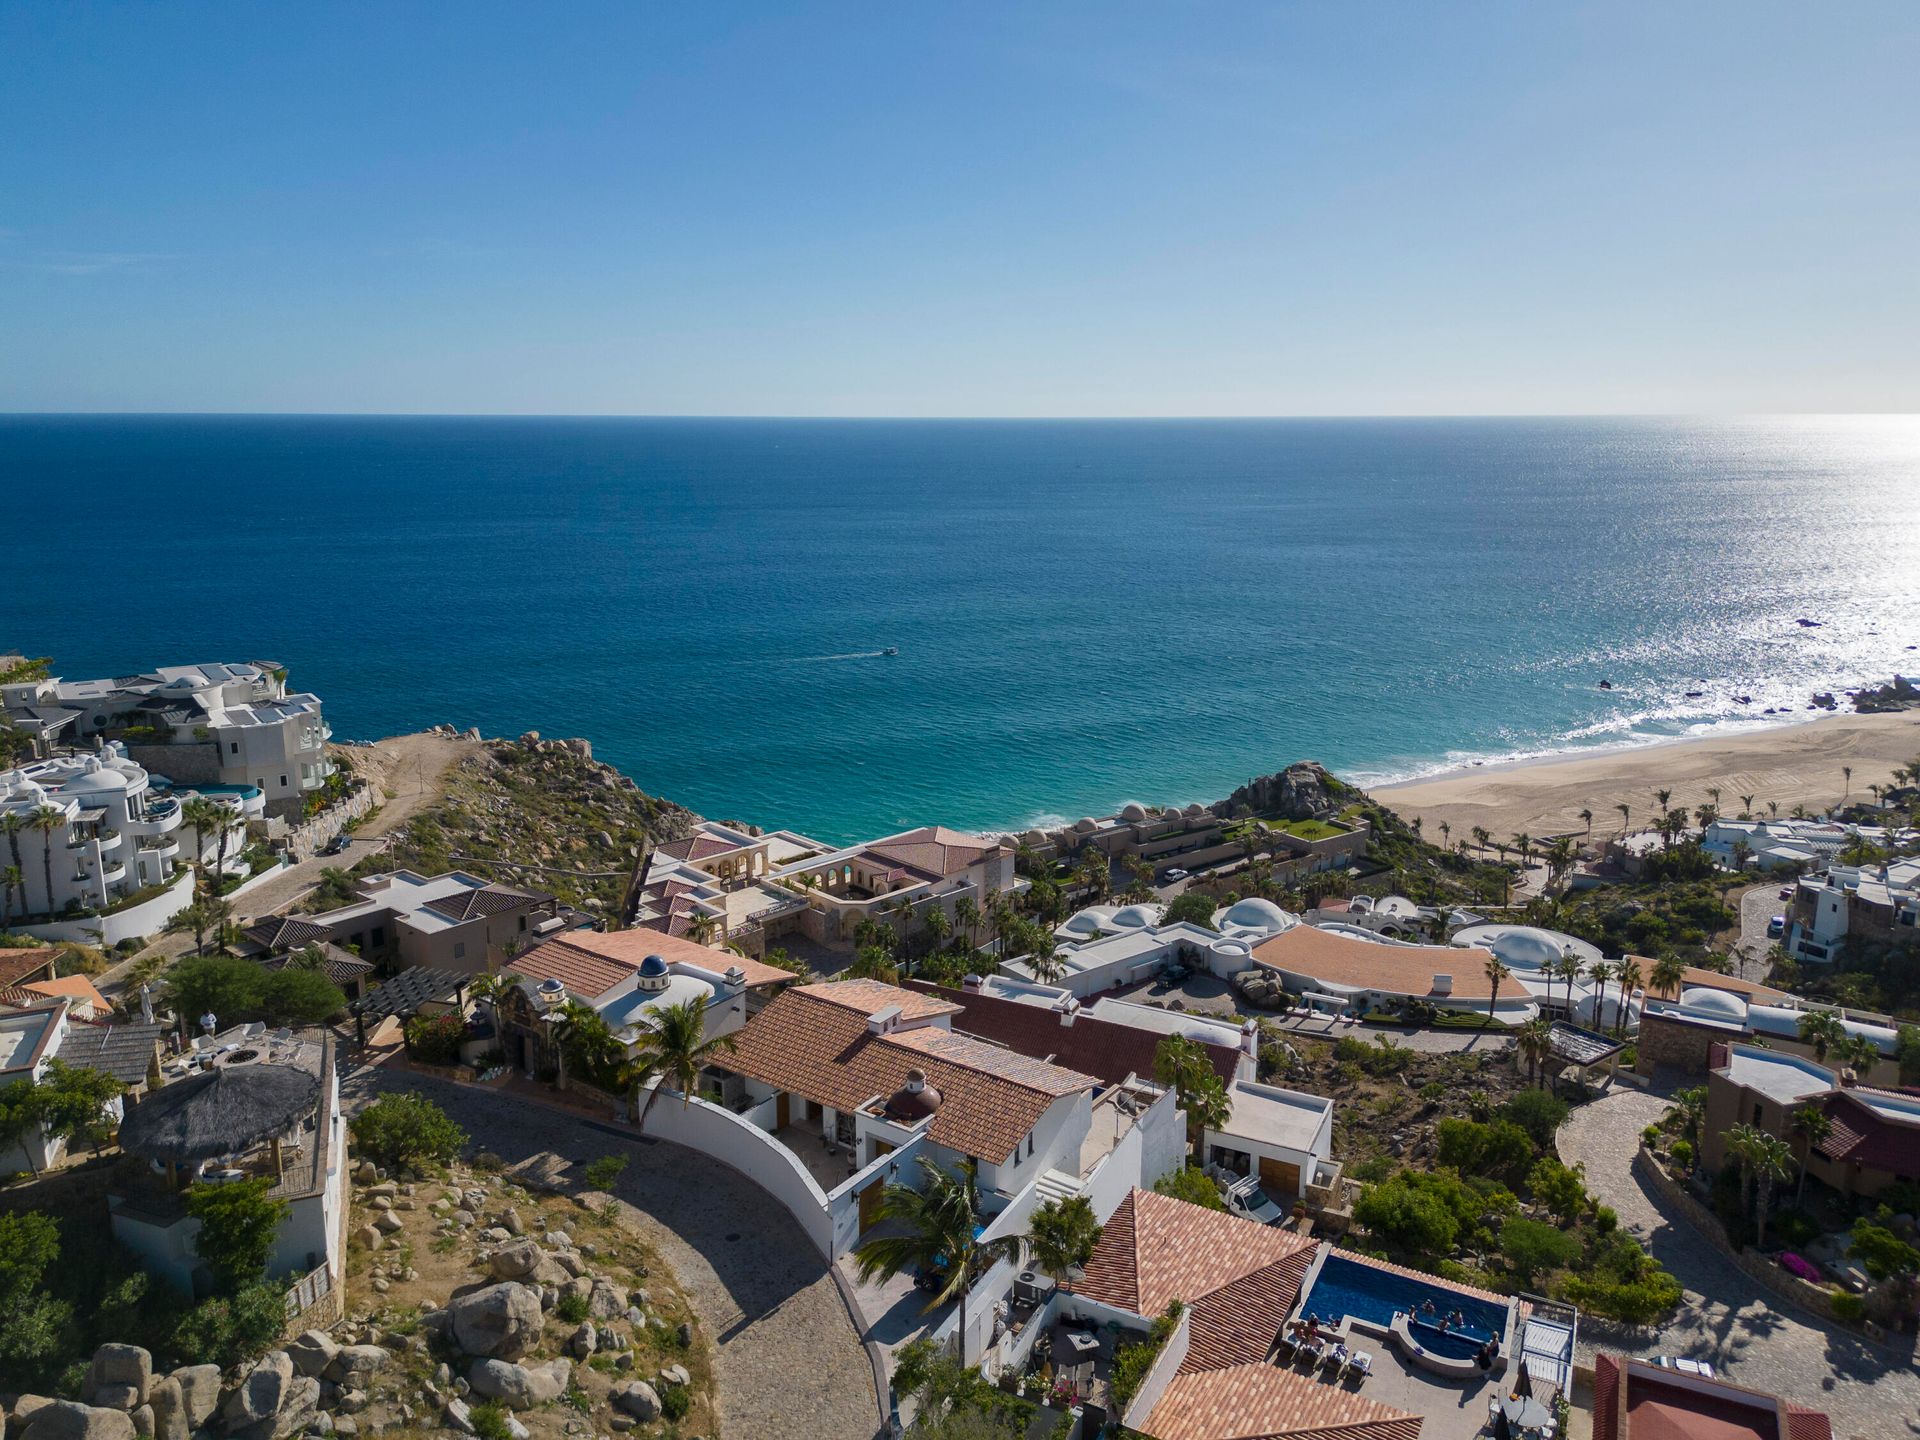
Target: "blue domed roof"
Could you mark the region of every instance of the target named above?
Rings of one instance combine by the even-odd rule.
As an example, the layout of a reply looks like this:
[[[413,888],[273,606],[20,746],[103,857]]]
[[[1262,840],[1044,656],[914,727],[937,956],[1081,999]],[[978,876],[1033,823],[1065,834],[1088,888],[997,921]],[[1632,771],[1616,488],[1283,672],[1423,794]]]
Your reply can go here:
[[[661,957],[657,955],[649,955],[642,962],[639,968],[639,974],[643,977],[658,977],[667,975],[670,971],[667,962]]]

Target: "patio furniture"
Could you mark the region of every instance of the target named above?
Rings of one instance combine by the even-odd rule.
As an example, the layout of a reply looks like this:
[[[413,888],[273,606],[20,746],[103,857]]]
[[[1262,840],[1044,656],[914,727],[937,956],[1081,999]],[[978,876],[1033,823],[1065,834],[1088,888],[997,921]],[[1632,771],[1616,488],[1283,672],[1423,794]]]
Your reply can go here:
[[[1499,1399],[1496,1403],[1497,1409],[1504,1414],[1512,1427],[1524,1431],[1539,1431],[1552,1422],[1552,1415],[1546,1405],[1532,1396],[1514,1396]]]
[[[1362,1381],[1370,1375],[1373,1367],[1373,1357],[1370,1352],[1355,1352],[1351,1358],[1348,1369],[1355,1378]]]
[[[1323,1347],[1321,1363],[1337,1377],[1346,1364],[1349,1352],[1344,1344],[1335,1343],[1328,1347]]]

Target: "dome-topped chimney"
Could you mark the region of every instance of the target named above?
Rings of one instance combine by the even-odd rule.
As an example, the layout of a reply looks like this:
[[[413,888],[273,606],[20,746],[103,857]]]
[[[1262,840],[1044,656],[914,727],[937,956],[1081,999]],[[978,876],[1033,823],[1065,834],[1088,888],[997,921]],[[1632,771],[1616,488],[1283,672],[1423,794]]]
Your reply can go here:
[[[908,1124],[913,1124],[934,1114],[942,1103],[942,1097],[938,1089],[929,1083],[923,1070],[916,1068],[908,1071],[902,1088],[889,1098],[884,1108],[887,1119]]]

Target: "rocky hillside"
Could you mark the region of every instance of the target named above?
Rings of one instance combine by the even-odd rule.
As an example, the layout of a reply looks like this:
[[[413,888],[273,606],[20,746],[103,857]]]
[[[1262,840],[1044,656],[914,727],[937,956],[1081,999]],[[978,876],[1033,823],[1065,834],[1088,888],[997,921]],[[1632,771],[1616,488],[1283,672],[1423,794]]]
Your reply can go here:
[[[439,796],[415,813],[387,851],[355,868],[373,870],[402,866],[430,874],[457,868],[548,892],[593,912],[616,908],[643,847],[685,836],[700,817],[680,806],[642,791],[632,779],[593,758],[589,741],[546,739],[531,731],[516,740],[472,741],[441,775]],[[397,777],[392,787],[398,794],[407,782]]]

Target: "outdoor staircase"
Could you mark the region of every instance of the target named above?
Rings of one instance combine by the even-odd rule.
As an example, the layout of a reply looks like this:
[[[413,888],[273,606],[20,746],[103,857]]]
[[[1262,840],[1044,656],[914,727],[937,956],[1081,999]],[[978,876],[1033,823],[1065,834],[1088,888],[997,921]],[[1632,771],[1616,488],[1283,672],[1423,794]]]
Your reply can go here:
[[[1038,1191],[1043,1203],[1066,1201],[1084,1193],[1085,1186],[1081,1179],[1051,1168],[1041,1176],[1037,1183]]]

